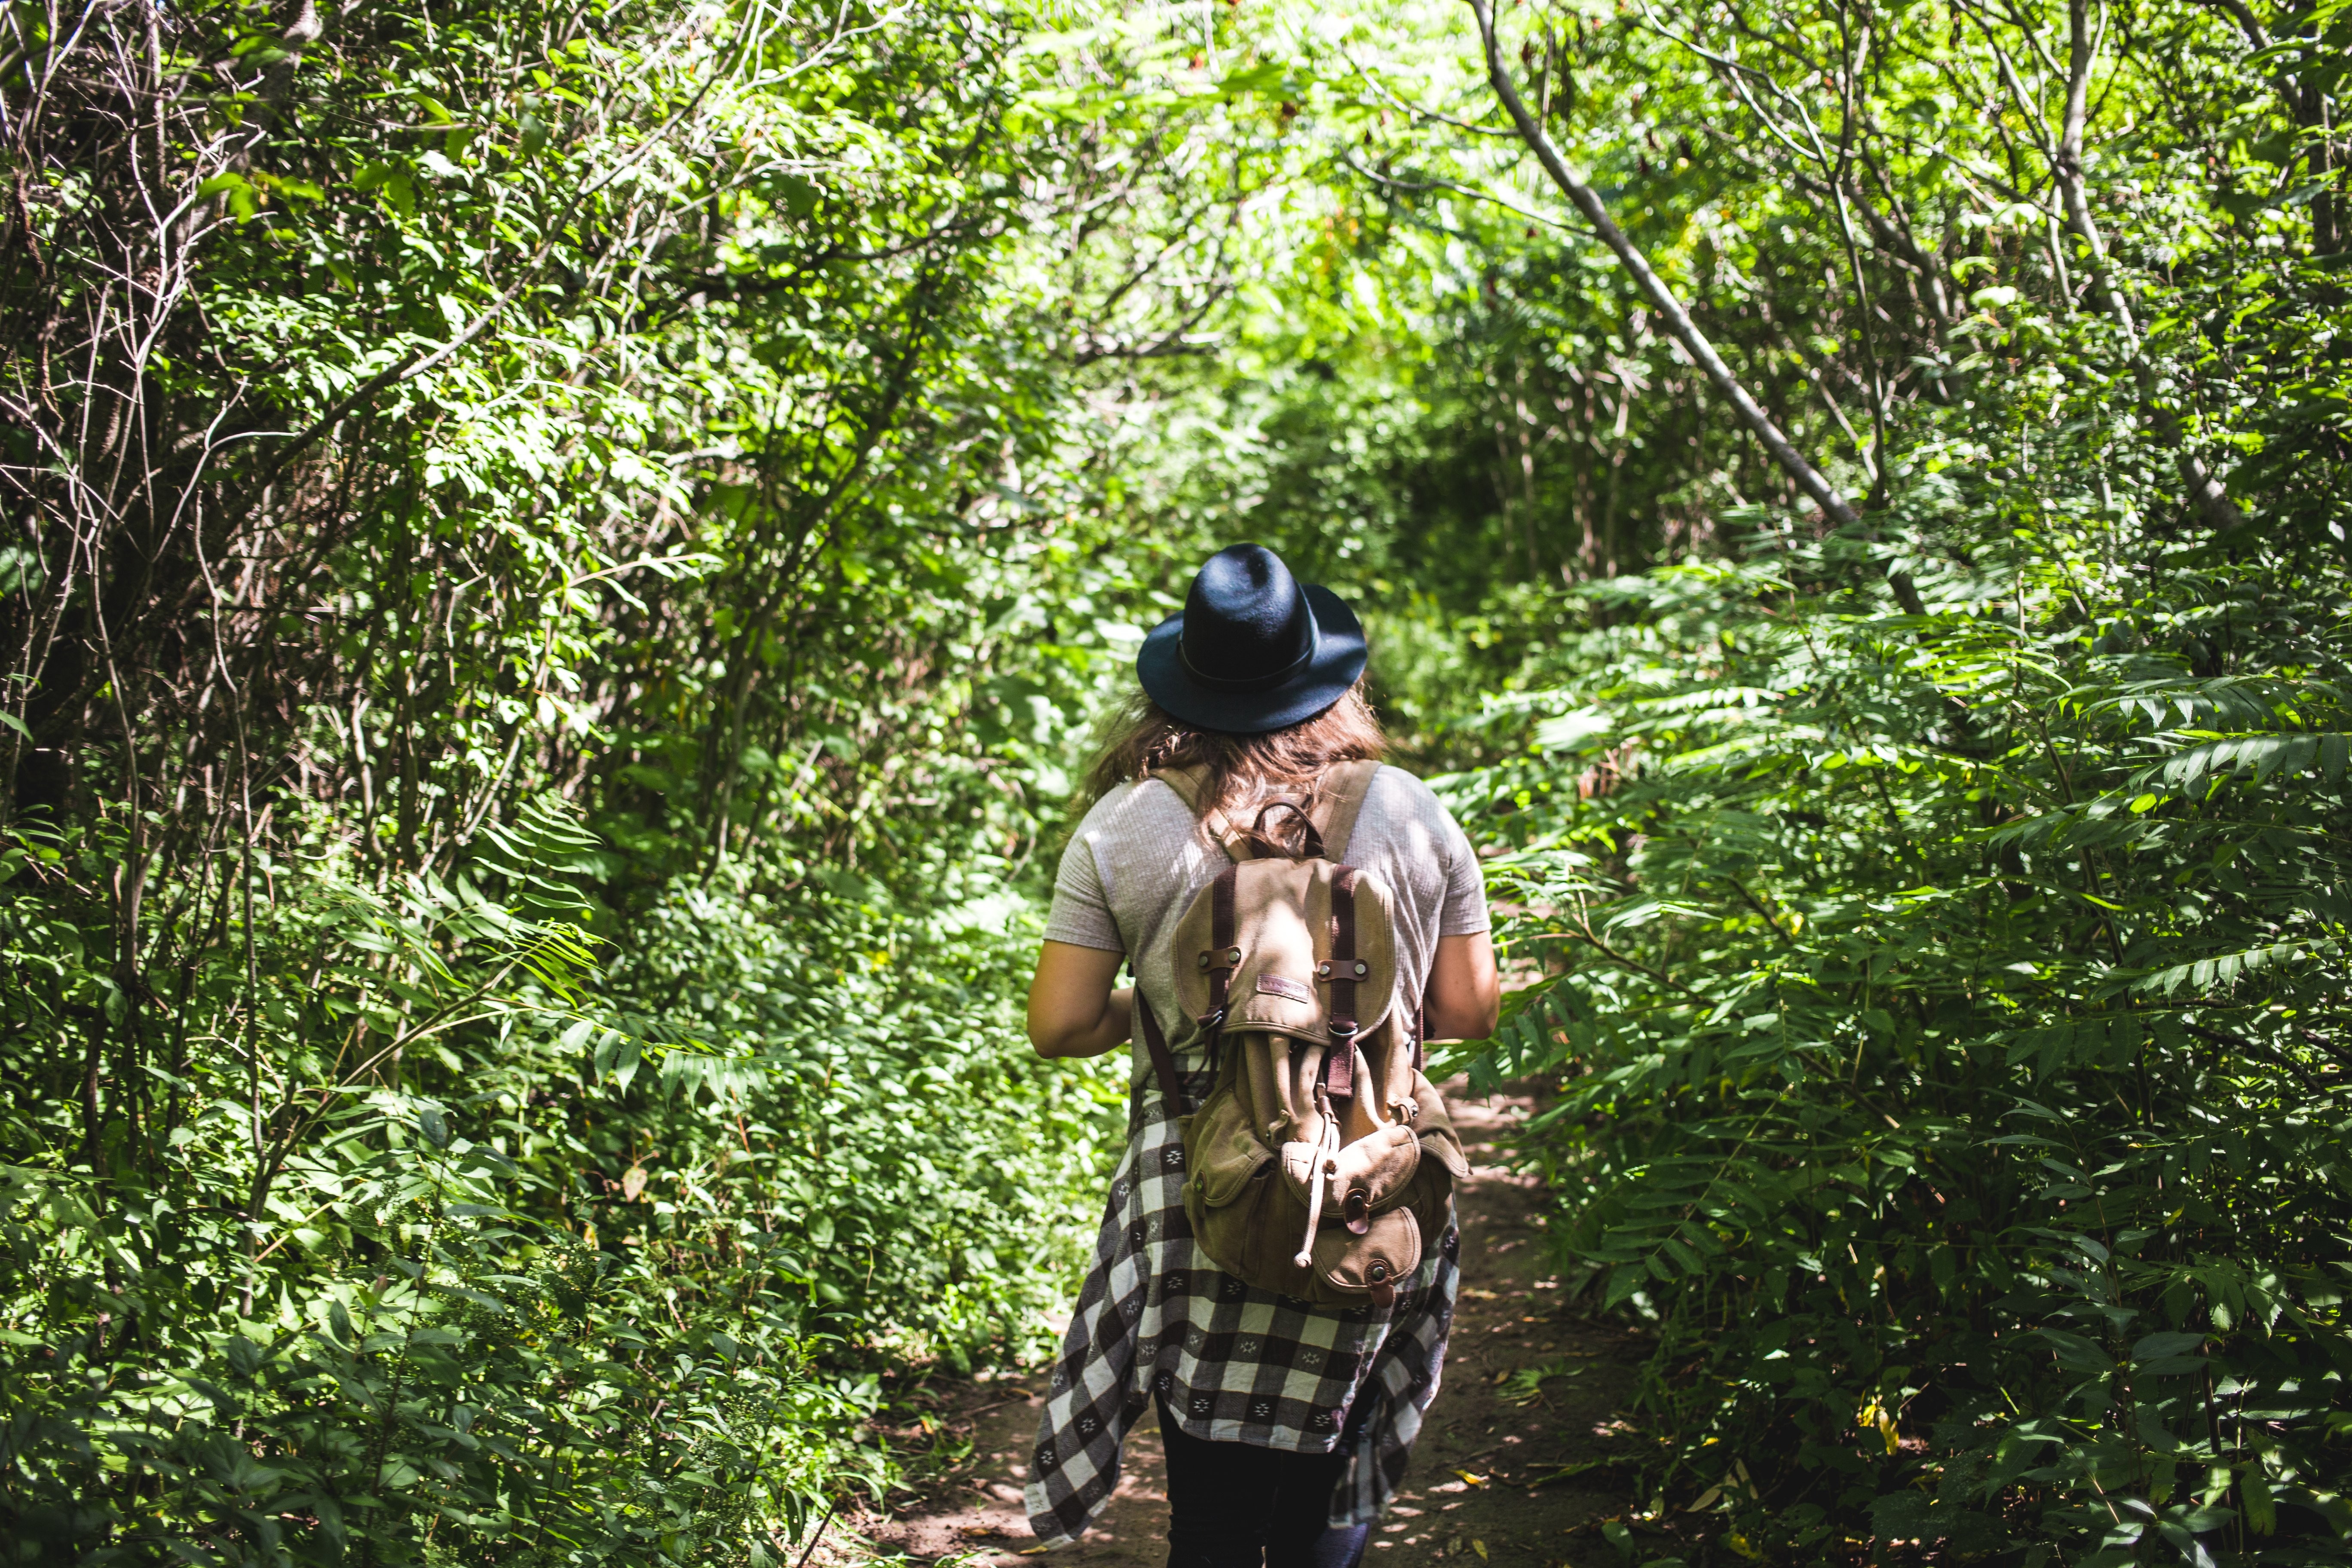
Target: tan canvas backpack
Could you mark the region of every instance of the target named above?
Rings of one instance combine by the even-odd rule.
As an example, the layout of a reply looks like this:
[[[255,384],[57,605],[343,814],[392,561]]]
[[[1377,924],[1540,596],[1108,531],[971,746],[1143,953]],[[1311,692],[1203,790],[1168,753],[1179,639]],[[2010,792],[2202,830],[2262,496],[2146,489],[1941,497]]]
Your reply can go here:
[[[1178,1043],[1205,1045],[1214,1086],[1196,1112],[1187,1106],[1167,1038],[1139,994],[1137,1007],[1157,1078],[1183,1129],[1186,1211],[1199,1246],[1220,1268],[1251,1285],[1325,1305],[1391,1304],[1445,1223],[1453,1181],[1469,1171],[1442,1097],[1423,1070],[1419,1006],[1404,1006],[1398,971],[1392,895],[1378,874],[1345,863],[1349,835],[1379,763],[1366,761],[1330,769],[1308,803],[1276,802],[1259,814],[1257,835],[1210,822],[1234,860],[1196,898],[1175,927],[1173,961],[1178,1001],[1188,1019]],[[1302,858],[1265,855],[1266,815],[1278,807],[1306,817]],[[1160,774],[1198,813],[1200,775],[1187,771]]]

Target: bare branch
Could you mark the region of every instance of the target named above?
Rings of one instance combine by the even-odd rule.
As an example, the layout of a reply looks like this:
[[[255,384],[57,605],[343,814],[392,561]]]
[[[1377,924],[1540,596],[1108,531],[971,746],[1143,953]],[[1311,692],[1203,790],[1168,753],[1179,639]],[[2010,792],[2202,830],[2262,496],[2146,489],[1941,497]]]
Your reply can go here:
[[[1489,0],[1468,0],[1478,25],[1491,83],[1497,96],[1548,175],[1584,216],[1666,323],[1669,333],[1701,369],[1773,459],[1833,522],[1856,527],[1860,517],[1838,489],[1798,450],[1724,361],[1674,292],[1616,224],[1595,192],[1572,174],[1541,126],[1535,122],[1511,79],[1501,54]],[[1906,578],[1896,588],[1907,612],[1922,613],[1916,595]]]

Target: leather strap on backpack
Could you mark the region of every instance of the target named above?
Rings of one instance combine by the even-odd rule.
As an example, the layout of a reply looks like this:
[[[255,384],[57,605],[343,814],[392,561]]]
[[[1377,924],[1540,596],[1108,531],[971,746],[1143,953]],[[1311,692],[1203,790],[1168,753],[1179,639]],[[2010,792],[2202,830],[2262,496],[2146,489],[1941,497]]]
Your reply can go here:
[[[1165,1039],[1150,1007],[1141,996],[1139,985],[1133,1003],[1140,1022],[1147,1050],[1163,1094],[1179,1118],[1189,1115],[1191,1109],[1182,1090],[1181,1082]]]
[[[1230,1007],[1230,984],[1241,954],[1234,943],[1237,933],[1236,895],[1238,880],[1234,865],[1227,865],[1213,881],[1211,889],[1212,929],[1212,952],[1202,957],[1208,967],[1210,1011],[1200,1019],[1210,1071],[1216,1071],[1222,1039],[1222,1027]]]
[[[1329,1030],[1334,1039],[1324,1058],[1324,1085],[1332,1099],[1350,1098],[1354,1093],[1353,1070],[1356,1037],[1360,1026],[1357,1016],[1358,931],[1356,899],[1359,873],[1354,867],[1341,866],[1332,881],[1332,939],[1329,969]]]
[[[1209,968],[1211,1011],[1201,1020],[1210,1071],[1216,1070],[1233,973],[1239,953],[1234,946],[1237,925],[1235,868],[1229,864],[1212,883],[1212,953],[1202,955]],[[1142,996],[1139,979],[1132,997],[1148,1054],[1164,1095],[1179,1118],[1192,1113],[1174,1059],[1154,1014]]]

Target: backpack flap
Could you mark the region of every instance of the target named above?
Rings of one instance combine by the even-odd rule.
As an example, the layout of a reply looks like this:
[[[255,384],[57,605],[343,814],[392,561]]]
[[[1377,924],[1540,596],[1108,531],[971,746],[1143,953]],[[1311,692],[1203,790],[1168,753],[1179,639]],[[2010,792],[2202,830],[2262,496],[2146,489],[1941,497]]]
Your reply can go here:
[[[1392,1304],[1398,1286],[1417,1272],[1423,1261],[1422,1230],[1411,1206],[1398,1206],[1372,1217],[1364,1235],[1334,1226],[1319,1232],[1313,1248],[1313,1272],[1323,1281],[1343,1294],[1366,1296],[1378,1306]]]
[[[1309,1183],[1319,1175],[1325,1186],[1321,1213],[1338,1220],[1348,1232],[1364,1236],[1370,1217],[1404,1201],[1420,1163],[1421,1142],[1410,1127],[1391,1123],[1346,1143],[1335,1152],[1309,1142],[1287,1142],[1281,1148],[1281,1170],[1286,1181],[1302,1203],[1309,1197]]]
[[[1326,1207],[1343,1216],[1349,1228],[1362,1232],[1358,1223],[1362,1215],[1393,1206],[1402,1199],[1417,1171],[1422,1145],[1411,1128],[1392,1123],[1372,1134],[1344,1145],[1327,1165]]]
[[[1179,1004],[1195,1020],[1215,1019],[1224,1034],[1264,1031],[1320,1047],[1340,1037],[1367,1041],[1392,1012],[1397,985],[1392,904],[1385,884],[1376,874],[1320,860],[1256,859],[1225,868],[1181,918],[1172,936],[1171,963]],[[1338,888],[1352,881],[1352,897],[1344,903],[1353,927],[1353,957],[1335,960]],[[1352,1036],[1333,1035],[1335,994],[1355,1023]]]

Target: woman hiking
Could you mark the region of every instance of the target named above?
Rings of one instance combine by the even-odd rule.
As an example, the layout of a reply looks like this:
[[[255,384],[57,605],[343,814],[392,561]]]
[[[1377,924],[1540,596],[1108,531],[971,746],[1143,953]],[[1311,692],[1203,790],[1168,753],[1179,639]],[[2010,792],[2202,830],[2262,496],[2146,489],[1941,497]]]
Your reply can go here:
[[[1399,1482],[1439,1378],[1457,1288],[1458,1237],[1443,1172],[1417,1223],[1364,1213],[1365,1188],[1343,1192],[1336,1106],[1400,1097],[1351,1037],[1381,1004],[1317,977],[1356,956],[1354,927],[1318,946],[1308,984],[1258,973],[1250,1000],[1277,1010],[1292,996],[1334,1039],[1312,1045],[1317,1081],[1298,1084],[1304,1123],[1331,1143],[1288,1143],[1333,1173],[1328,1219],[1321,1174],[1300,1177],[1314,1206],[1274,1245],[1283,1258],[1297,1248],[1297,1294],[1254,1286],[1213,1262],[1186,1212],[1185,1122],[1219,1084],[1229,1100],[1251,1068],[1212,1073],[1228,994],[1251,967],[1233,932],[1235,860],[1282,856],[1297,877],[1322,879],[1332,932],[1373,894],[1393,935],[1367,938],[1401,998],[1369,1048],[1419,1068],[1419,1037],[1484,1037],[1496,1025],[1498,992],[1482,876],[1465,835],[1423,784],[1378,762],[1385,742],[1361,689],[1368,648],[1354,612],[1322,586],[1299,584],[1272,550],[1241,543],[1213,555],[1192,582],[1184,608],[1149,634],[1136,661],[1140,686],[1087,781],[1093,803],[1065,852],[1028,1006],[1028,1036],[1043,1058],[1087,1058],[1131,1046],[1130,1140],[1114,1177],[1096,1255],[1057,1361],[1028,1479],[1026,1510],[1041,1542],[1075,1542],[1114,1491],[1125,1433],[1152,1402],[1167,1454],[1171,1568],[1352,1568]],[[1426,1115],[1394,1102],[1397,1145],[1442,1126],[1447,1169],[1461,1165],[1440,1100],[1413,1069]],[[1349,1273],[1342,1253],[1411,1231],[1402,1263]],[[1221,927],[1213,949],[1200,924],[1179,976],[1174,939],[1213,903]],[[1345,840],[1344,868],[1316,864],[1325,830]],[[1253,1047],[1289,1066],[1289,1040],[1259,1035]],[[1275,1016],[1233,1001],[1238,1020]],[[1114,988],[1123,961],[1136,984]]]

